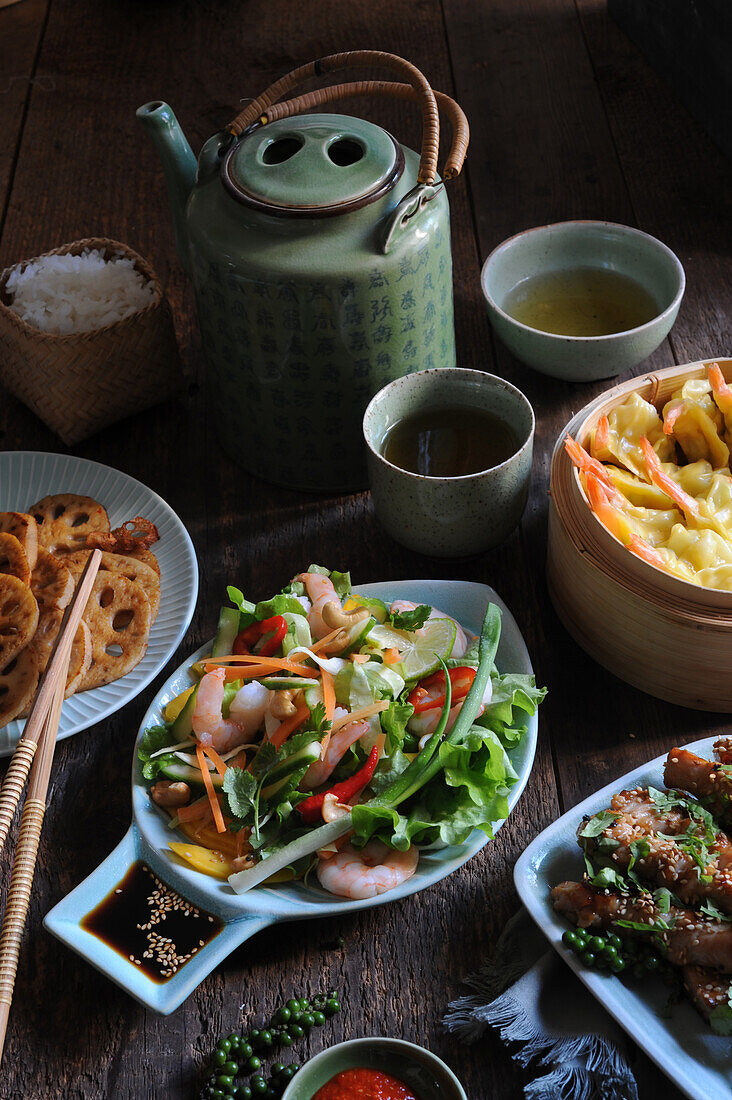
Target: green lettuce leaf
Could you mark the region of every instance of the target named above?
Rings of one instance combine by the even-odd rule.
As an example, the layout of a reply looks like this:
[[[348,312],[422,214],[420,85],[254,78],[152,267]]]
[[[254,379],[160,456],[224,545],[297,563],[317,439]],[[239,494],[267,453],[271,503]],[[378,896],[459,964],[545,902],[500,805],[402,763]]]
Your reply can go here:
[[[171,746],[177,742],[169,727],[162,725],[155,725],[147,729],[141,736],[137,754],[142,764],[142,773],[145,780],[155,779],[159,773],[164,762],[170,759],[167,754],[151,759],[152,754],[167,746]]]
[[[413,632],[423,627],[430,615],[432,608],[428,605],[419,605],[412,610],[401,612],[388,612],[387,621],[396,629]]]
[[[283,615],[287,612],[292,615],[298,615],[306,619],[307,615],[304,607],[294,595],[286,594],[279,594],[267,600],[258,602],[254,610],[255,620],[261,621],[277,615]]]
[[[380,719],[382,729],[386,735],[386,753],[388,757],[396,749],[402,747],[407,733],[406,727],[407,723],[414,713],[414,707],[406,701],[400,702],[394,700],[386,711],[381,712]]]

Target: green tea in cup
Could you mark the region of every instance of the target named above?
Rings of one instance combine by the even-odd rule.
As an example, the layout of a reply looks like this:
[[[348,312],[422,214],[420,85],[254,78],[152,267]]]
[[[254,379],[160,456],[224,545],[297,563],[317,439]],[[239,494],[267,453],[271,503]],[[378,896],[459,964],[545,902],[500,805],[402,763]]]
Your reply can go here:
[[[506,422],[488,410],[460,405],[448,405],[443,407],[421,409],[396,421],[388,430],[382,442],[381,452],[387,461],[400,468],[422,476],[443,477],[459,477],[495,467],[508,460],[520,448],[516,434]]]

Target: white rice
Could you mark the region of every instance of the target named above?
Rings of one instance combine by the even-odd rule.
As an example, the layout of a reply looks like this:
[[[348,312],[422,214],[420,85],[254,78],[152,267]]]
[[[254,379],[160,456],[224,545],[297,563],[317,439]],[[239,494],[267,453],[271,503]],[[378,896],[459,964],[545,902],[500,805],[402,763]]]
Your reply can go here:
[[[135,268],[132,260],[121,256],[114,256],[107,260],[99,249],[86,249],[79,255],[68,254],[45,256],[13,271],[7,281],[6,290],[11,297],[10,308],[29,324],[45,332],[57,334],[77,333],[96,329],[129,316],[152,302],[155,295],[154,284],[142,276]]]

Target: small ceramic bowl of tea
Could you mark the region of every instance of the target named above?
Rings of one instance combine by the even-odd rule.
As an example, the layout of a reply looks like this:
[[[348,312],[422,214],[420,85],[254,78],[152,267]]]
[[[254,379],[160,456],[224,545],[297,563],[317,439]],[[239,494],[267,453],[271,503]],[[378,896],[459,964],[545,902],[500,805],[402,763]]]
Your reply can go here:
[[[521,391],[500,377],[472,369],[453,367],[422,370],[393,381],[374,396],[365,412],[363,424],[371,491],[378,520],[395,540],[410,549],[433,557],[468,557],[499,545],[520,522],[528,495],[535,423],[532,407]]]
[[[601,221],[569,221],[529,229],[508,239],[491,252],[482,269],[481,283],[493,328],[514,357],[541,373],[565,380],[588,381],[608,378],[639,365],[664,341],[676,319],[685,288],[685,273],[677,256],[661,241],[635,228]]]
[[[392,1097],[396,1100],[467,1100],[466,1093],[455,1075],[442,1060],[424,1048],[400,1039],[374,1037],[353,1039],[322,1051],[304,1065],[286,1088],[281,1100],[350,1100],[362,1096]]]

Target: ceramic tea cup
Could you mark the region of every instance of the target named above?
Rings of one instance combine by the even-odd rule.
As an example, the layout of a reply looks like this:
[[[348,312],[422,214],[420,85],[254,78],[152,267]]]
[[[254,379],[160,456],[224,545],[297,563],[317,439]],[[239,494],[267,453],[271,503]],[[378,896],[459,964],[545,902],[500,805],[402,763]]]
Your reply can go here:
[[[685,274],[679,258],[658,239],[635,228],[609,222],[577,220],[541,226],[521,232],[496,247],[486,260],[481,273],[481,284],[492,326],[507,348],[522,362],[543,374],[569,381],[590,381],[612,377],[639,364],[658,347],[668,334],[676,319],[685,288]],[[506,302],[513,290],[527,278],[575,268],[602,268],[631,278],[644,289],[658,306],[657,314],[645,323],[633,328],[598,336],[575,336],[546,332],[518,321],[505,310]]]
[[[528,495],[535,423],[532,407],[522,392],[502,378],[476,370],[454,367],[422,370],[393,381],[376,394],[366,409],[363,422],[370,484],[376,514],[387,532],[397,541],[412,550],[434,557],[467,557],[500,544],[520,521]],[[454,477],[425,476],[399,467],[383,456],[384,438],[395,423],[417,413],[451,406],[488,411],[507,425],[516,440],[516,451],[505,461],[486,470]]]

